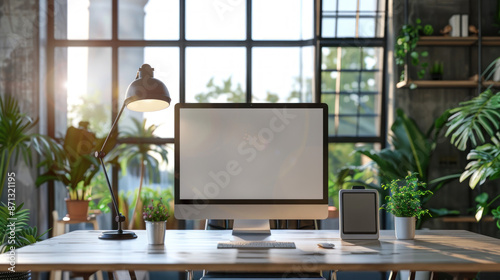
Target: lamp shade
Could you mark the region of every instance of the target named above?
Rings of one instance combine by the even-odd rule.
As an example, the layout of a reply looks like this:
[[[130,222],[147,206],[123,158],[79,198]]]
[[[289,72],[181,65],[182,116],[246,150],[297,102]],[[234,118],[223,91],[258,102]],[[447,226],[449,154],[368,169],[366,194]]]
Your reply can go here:
[[[169,107],[171,100],[169,92],[164,83],[154,77],[153,73],[154,69],[148,64],[143,64],[139,70],[136,79],[128,86],[124,102],[127,108],[133,111],[144,112],[149,112],[161,110]]]

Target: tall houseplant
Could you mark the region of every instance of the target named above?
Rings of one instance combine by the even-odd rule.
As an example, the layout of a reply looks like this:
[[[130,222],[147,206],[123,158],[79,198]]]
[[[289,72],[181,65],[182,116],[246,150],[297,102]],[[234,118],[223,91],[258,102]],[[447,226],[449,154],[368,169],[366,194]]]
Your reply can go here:
[[[500,178],[500,91],[490,86],[478,96],[459,104],[459,106],[448,111],[448,129],[445,135],[450,137],[451,143],[456,146],[459,150],[463,151],[470,149],[467,156],[469,162],[460,177],[460,181],[466,181],[469,177],[469,186],[473,189],[478,185],[482,184],[488,180],[492,180]],[[500,194],[488,202],[480,204],[476,210],[476,217],[478,221],[487,213],[487,209],[493,205],[493,203],[500,199]],[[489,80],[494,73],[496,60],[487,67],[485,74],[485,79]],[[500,206],[491,213],[498,219],[500,219]],[[496,224],[500,229],[500,223]]]
[[[59,147],[55,141],[49,137],[32,132],[38,121],[33,119],[21,111],[19,104],[15,98],[9,95],[5,95],[4,97],[0,97],[0,196],[2,195],[5,184],[10,162],[16,162],[21,155],[25,163],[31,166],[33,161],[33,151],[43,156],[43,163],[51,163],[55,161],[60,160],[59,153],[52,153],[52,151],[60,151]]]
[[[69,197],[67,200],[70,204],[74,203],[80,205],[81,209],[77,212],[68,214],[82,218],[88,216],[86,211],[91,193],[92,188],[91,184],[92,180],[99,170],[99,161],[94,156],[94,152],[100,150],[104,140],[96,138],[95,134],[88,130],[87,123],[81,122],[78,128],[72,126],[68,128],[61,149],[55,152],[61,160],[46,165],[47,171],[39,176],[36,181],[37,186],[49,181],[58,181],[67,187]],[[112,149],[116,141],[116,134],[113,134],[104,149],[106,153]]]
[[[130,217],[128,229],[133,229],[136,220],[140,222],[140,215],[137,215],[137,210],[141,208],[141,193],[144,181],[155,182],[159,182],[160,173],[159,169],[160,165],[159,159],[165,162],[168,162],[168,151],[163,145],[154,145],[147,143],[138,143],[136,144],[124,144],[118,147],[115,152],[123,162],[123,171],[127,171],[127,168],[139,175],[139,185],[137,194],[133,202],[133,211]],[[150,138],[155,137],[154,133],[158,127],[157,125],[146,126],[146,120],[140,121],[134,118],[132,119],[134,126],[131,128],[124,131],[122,135],[126,138]]]

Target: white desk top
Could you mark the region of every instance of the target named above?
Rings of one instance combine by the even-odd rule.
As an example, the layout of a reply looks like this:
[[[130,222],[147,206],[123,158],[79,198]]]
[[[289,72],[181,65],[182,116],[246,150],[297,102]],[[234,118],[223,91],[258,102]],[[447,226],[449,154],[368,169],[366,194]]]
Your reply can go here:
[[[417,231],[416,240],[395,240],[394,231],[381,231],[380,241],[342,241],[339,237],[339,232],[334,230],[309,231],[305,230],[273,230],[273,237],[278,241],[295,241],[297,249],[244,250],[230,249],[216,249],[217,242],[229,239],[231,231],[167,230],[166,246],[154,246],[148,245],[145,231],[136,230],[138,238],[134,240],[116,241],[98,240],[99,231],[76,231],[49,239],[17,250],[16,271],[30,270],[35,271],[64,270],[80,271],[113,270],[200,270],[205,269],[221,271],[288,271],[292,272],[328,270],[371,271],[406,270],[421,270],[465,272],[488,271],[500,271],[500,240],[465,231]],[[3,253],[0,257],[0,271],[6,271],[9,266],[8,255]],[[335,249],[322,249],[316,246],[320,242],[335,242]]]

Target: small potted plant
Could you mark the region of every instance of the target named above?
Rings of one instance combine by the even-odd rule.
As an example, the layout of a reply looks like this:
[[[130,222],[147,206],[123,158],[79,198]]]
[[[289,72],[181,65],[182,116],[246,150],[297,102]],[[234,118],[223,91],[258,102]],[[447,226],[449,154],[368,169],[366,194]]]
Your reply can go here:
[[[431,76],[432,80],[442,80],[443,78],[443,63],[439,61],[435,61],[430,71]]]
[[[429,209],[423,209],[421,203],[421,197],[428,194],[432,194],[431,190],[425,190],[426,184],[418,180],[416,173],[412,173],[403,180],[399,179],[393,180],[388,184],[381,186],[385,190],[389,189],[392,195],[384,197],[386,202],[381,208],[394,215],[395,217],[395,230],[397,239],[413,239],[415,235],[415,229],[416,219],[425,214],[429,214]]]
[[[148,243],[154,245],[159,245],[164,244],[167,218],[169,218],[169,213],[167,205],[163,203],[161,198],[156,203],[153,198],[151,201],[151,204],[144,207],[143,214],[143,218],[145,221],[148,238]]]

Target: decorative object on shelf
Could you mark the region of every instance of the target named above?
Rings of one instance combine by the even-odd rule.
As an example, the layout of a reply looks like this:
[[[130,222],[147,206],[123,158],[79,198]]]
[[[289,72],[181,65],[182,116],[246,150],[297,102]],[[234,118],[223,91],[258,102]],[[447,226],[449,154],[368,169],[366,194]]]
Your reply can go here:
[[[473,25],[469,25],[468,30],[469,28],[469,32],[473,35],[471,36],[478,36],[479,31],[478,31],[477,27]]]
[[[443,62],[439,61],[435,61],[430,71],[431,76],[432,80],[443,80]]]
[[[148,239],[148,243],[152,245],[159,245],[164,244],[167,220],[169,217],[169,211],[167,206],[163,203],[161,197],[158,203],[151,199],[151,204],[144,207],[143,214],[143,219],[145,220]]]
[[[67,188],[69,197],[66,200],[68,215],[71,219],[83,220],[87,219],[89,200],[91,197],[92,186],[91,184],[94,177],[99,171],[99,161],[92,156],[93,151],[100,149],[104,149],[107,153],[112,149],[116,140],[116,133],[111,138],[110,145],[103,148],[104,139],[98,139],[93,132],[89,131],[88,122],[80,122],[78,127],[71,126],[67,129],[65,137],[60,149],[53,152],[61,160],[51,163],[41,164],[46,167],[47,171],[39,176],[36,181],[36,185],[39,186],[50,181],[59,181]]]
[[[444,36],[450,36],[450,33],[452,29],[452,26],[450,25],[445,25],[447,26],[443,27],[444,28],[440,30],[440,33]]]
[[[434,31],[434,29],[431,24],[427,24],[424,26],[422,31],[424,35],[429,36],[433,35]]]
[[[495,65],[495,69],[492,80],[496,82],[500,82],[500,57],[496,59]]]
[[[125,107],[133,111],[144,112],[158,111],[169,107],[171,100],[169,92],[164,83],[154,77],[153,73],[154,69],[148,64],[143,64],[137,73],[135,80],[128,86],[124,102],[111,128],[109,133],[104,142],[103,148],[112,134],[121,115]],[[123,231],[122,224],[125,220],[125,216],[119,212],[118,204],[109,179],[103,159],[106,155],[105,150],[95,151],[95,157],[100,161],[112,199],[114,210],[117,215],[115,220],[118,224],[118,229],[115,231],[107,231],[102,233],[99,237],[100,239],[113,240],[133,239],[137,237],[135,233],[130,231]]]
[[[426,183],[419,181],[415,172],[406,176],[404,180],[398,179],[393,180],[388,184],[381,185],[384,190],[390,190],[391,194],[392,195],[384,197],[386,202],[381,208],[394,215],[395,217],[395,226],[396,238],[401,239],[413,239],[415,234],[415,225],[416,219],[425,214],[429,214],[429,210],[422,208],[421,198],[428,194],[432,194],[432,191],[426,189]]]
[[[22,203],[18,206],[8,206],[3,203],[0,206],[0,254],[6,253],[25,246],[41,241],[41,237],[46,234],[48,230],[38,236],[38,228],[28,226],[30,214],[29,209],[22,209],[24,204]],[[6,279],[27,280],[31,279],[31,271],[23,272],[17,272],[8,270],[10,271],[2,272],[0,274],[0,279]]]
[[[468,35],[468,29],[469,23],[467,14],[455,14],[450,17],[449,21],[449,25],[451,26],[450,36],[453,37],[467,37]]]
[[[429,63],[420,61],[422,57],[427,57],[429,52],[425,51],[419,52],[416,49],[420,36],[419,35],[423,28],[420,19],[416,19],[416,25],[414,26],[410,24],[404,25],[401,28],[397,37],[395,41],[395,56],[396,64],[402,66],[406,66],[406,60],[408,55],[412,65],[417,68],[417,75],[421,80],[424,76]],[[400,81],[404,81],[408,80],[408,69],[405,67],[400,76]]]

